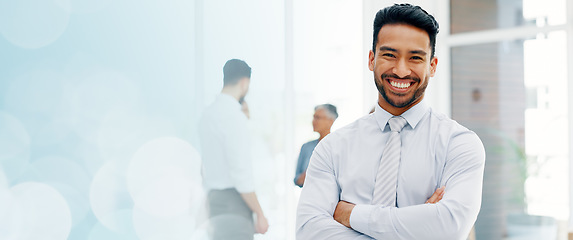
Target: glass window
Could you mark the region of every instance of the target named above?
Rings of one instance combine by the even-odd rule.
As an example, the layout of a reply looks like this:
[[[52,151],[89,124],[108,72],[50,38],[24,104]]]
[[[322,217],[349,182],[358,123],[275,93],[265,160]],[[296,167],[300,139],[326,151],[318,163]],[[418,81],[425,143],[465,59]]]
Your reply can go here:
[[[543,1],[533,0],[482,0],[478,1],[470,0],[450,0],[451,16],[451,34],[473,31],[476,31],[523,26],[537,26],[542,27],[546,25],[557,25],[566,23],[565,0],[547,0]]]
[[[301,147],[305,143],[319,138],[319,134],[313,131],[312,123],[315,105],[329,103],[336,106],[339,116],[334,123],[331,130],[335,130],[350,123],[356,119],[369,113],[363,111],[363,69],[367,67],[363,58],[363,10],[361,1],[343,0],[321,0],[311,1],[295,0],[293,4],[293,83],[294,91],[293,102],[288,104],[294,104],[294,132],[290,133],[294,141],[292,159],[286,159],[287,167],[291,170],[288,179],[293,191],[293,211],[289,213],[289,221],[294,223],[300,188],[294,185],[295,170]],[[372,99],[372,108],[377,100]]]
[[[564,32],[555,32],[547,35],[540,35],[534,39],[520,40],[456,47],[452,48],[452,117],[465,126],[475,131],[483,141],[487,156],[485,169],[482,208],[475,226],[477,239],[501,239],[505,237],[510,238],[523,235],[530,237],[526,239],[558,239],[557,234],[565,240],[566,224],[569,218],[568,194],[567,81],[567,59],[564,51],[566,44],[566,36]]]

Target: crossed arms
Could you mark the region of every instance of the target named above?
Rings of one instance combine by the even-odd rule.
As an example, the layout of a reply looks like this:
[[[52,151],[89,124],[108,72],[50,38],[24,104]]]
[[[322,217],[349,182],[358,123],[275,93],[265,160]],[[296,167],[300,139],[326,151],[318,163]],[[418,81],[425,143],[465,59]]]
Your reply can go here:
[[[352,210],[356,204],[351,203],[341,200],[340,200],[337,206],[333,215],[334,220],[349,228],[353,228],[350,225],[350,217]],[[445,186],[438,188],[433,194],[426,202],[426,204],[434,204],[440,201],[445,193]]]
[[[485,155],[483,148],[469,147],[464,147],[465,141],[474,146],[478,143],[483,146],[475,135],[469,135],[469,139],[462,139],[461,143],[450,150],[443,170],[442,183],[448,187],[443,195],[438,190],[428,199],[427,203],[436,203],[414,205],[400,208],[378,205],[354,203],[347,199],[341,199],[341,190],[337,178],[339,169],[334,165],[328,148],[319,144],[312,157],[307,172],[306,181],[299,202],[297,213],[297,239],[301,240],[310,239],[424,239],[465,239],[477,217],[481,203],[481,193]]]

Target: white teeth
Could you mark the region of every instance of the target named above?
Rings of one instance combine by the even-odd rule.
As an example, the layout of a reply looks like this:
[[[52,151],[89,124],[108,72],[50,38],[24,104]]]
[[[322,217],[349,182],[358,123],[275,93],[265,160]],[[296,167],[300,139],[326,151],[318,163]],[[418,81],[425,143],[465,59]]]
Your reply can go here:
[[[407,88],[412,84],[408,83],[400,83],[392,81],[390,81],[391,85],[397,88]]]

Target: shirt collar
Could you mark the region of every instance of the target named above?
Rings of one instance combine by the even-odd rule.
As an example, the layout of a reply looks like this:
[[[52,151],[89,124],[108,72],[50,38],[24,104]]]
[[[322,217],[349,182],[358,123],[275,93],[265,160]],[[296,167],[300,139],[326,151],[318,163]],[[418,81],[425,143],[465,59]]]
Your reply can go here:
[[[412,107],[402,114],[400,115],[406,119],[408,124],[414,129],[428,110],[430,108],[426,105],[424,100],[423,100]],[[380,129],[384,131],[386,127],[388,121],[393,115],[383,109],[376,103],[374,115]]]

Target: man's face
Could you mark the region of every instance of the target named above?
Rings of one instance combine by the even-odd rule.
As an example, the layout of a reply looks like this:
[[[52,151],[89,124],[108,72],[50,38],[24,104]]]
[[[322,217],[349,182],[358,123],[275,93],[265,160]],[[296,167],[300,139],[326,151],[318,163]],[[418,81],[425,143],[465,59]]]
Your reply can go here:
[[[384,104],[388,107],[400,109],[407,109],[422,100],[429,78],[434,76],[437,63],[437,58],[431,58],[431,50],[429,37],[427,33],[423,30],[410,25],[402,24],[390,24],[382,26],[378,34],[378,41],[376,45],[376,53],[370,51],[369,58],[369,69],[374,72],[374,80],[380,94],[386,102],[380,101],[380,104]]]
[[[313,118],[312,125],[313,123],[313,131],[318,132],[322,132],[329,131],[334,121],[333,119],[328,116],[325,109],[320,108],[315,111]]]
[[[250,83],[250,78],[246,77],[244,77],[240,79],[238,83],[240,85],[241,91],[242,93],[240,98],[240,102],[243,102],[248,92]]]

